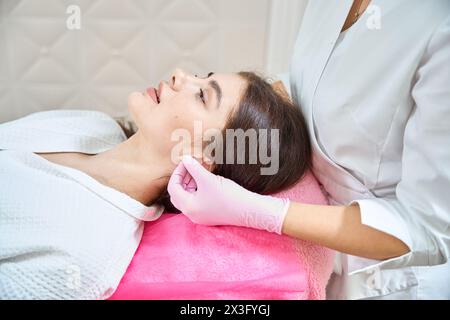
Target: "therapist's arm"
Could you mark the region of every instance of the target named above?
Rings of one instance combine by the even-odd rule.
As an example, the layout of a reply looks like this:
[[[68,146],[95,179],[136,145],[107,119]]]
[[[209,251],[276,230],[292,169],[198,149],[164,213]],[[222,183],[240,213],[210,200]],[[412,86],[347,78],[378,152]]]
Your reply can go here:
[[[377,260],[383,260],[403,255],[409,251],[408,246],[402,241],[393,236],[362,224],[359,205],[339,206],[311,205],[291,202],[283,224],[282,233],[297,238],[307,240],[332,249],[349,254]]]

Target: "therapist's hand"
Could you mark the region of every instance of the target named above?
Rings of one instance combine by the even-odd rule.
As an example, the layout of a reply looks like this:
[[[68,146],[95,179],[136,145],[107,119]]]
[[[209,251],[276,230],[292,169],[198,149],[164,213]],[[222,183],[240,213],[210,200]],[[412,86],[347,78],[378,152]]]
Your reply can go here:
[[[231,225],[247,227],[264,230],[281,234],[284,219],[290,204],[289,200],[250,192],[233,181],[211,173],[196,160],[190,156],[184,156],[174,171],[169,181],[168,188],[172,204],[195,223],[207,225]]]

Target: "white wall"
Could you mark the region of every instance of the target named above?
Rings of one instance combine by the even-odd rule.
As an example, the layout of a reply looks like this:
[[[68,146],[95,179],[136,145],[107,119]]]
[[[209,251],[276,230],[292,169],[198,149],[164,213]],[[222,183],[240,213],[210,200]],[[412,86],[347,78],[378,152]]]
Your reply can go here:
[[[272,0],[270,4],[271,7],[268,19],[268,29],[266,33],[266,41],[267,43],[265,57],[265,72],[269,74],[277,74],[289,71],[291,57],[293,52],[293,47],[308,0]]]
[[[162,79],[167,79],[176,66],[198,74],[205,74],[210,71],[221,72],[231,72],[246,69],[261,71],[270,76],[288,70],[293,42],[301,20],[306,0],[0,0],[0,122],[12,120],[36,111],[65,108],[92,109],[104,111],[115,117],[127,115],[126,103],[128,94],[135,90],[142,90],[150,85],[156,85]],[[66,25],[69,15],[65,12],[70,5],[77,5],[81,10],[81,30],[69,30]]]

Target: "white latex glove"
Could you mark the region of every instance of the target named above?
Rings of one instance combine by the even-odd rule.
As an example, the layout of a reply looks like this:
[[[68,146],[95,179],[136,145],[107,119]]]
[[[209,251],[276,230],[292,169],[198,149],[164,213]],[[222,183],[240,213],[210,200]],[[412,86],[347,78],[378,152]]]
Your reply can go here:
[[[195,223],[207,225],[233,225],[260,229],[281,234],[283,222],[290,203],[289,199],[283,199],[251,192],[242,187],[233,181],[211,173],[196,160],[190,156],[183,156],[182,160],[175,169],[169,181],[168,189],[173,205]]]

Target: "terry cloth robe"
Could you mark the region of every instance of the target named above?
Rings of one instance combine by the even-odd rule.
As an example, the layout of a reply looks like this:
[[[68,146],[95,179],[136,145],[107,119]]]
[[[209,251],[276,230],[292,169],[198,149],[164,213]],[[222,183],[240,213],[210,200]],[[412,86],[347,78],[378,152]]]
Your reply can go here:
[[[83,172],[51,162],[34,153],[55,152],[75,152],[95,154],[105,151],[126,140],[126,136],[114,119],[102,112],[81,110],[53,110],[34,113],[16,120],[0,124],[0,299],[106,299],[114,292],[132,259],[142,237],[144,222],[158,219],[164,210],[162,206],[146,206],[125,194],[104,185]]]

